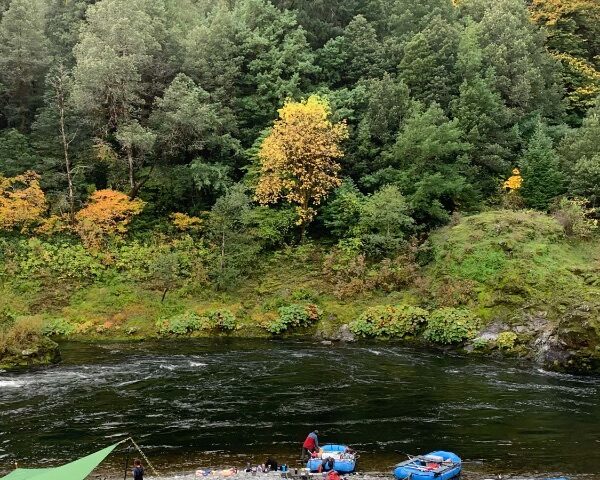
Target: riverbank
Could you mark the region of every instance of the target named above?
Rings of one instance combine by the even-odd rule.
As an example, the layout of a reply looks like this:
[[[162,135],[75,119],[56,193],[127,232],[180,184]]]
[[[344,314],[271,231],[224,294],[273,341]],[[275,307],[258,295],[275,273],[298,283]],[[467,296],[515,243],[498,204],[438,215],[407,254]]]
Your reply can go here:
[[[20,240],[5,244],[1,291],[4,302],[1,314],[4,324],[18,324],[22,321],[38,321],[45,336],[90,341],[191,337],[276,338],[311,338],[315,341],[352,341],[364,338],[390,339],[447,350],[457,350],[478,355],[513,356],[526,358],[553,370],[583,373],[600,372],[600,248],[596,242],[568,238],[557,221],[548,215],[530,211],[493,211],[465,217],[433,233],[427,241],[406,248],[400,256],[372,263],[345,249],[314,243],[286,248],[258,260],[253,268],[231,281],[231,289],[217,290],[203,274],[201,247],[190,239],[177,240],[184,243],[188,273],[180,273],[165,289],[157,287],[156,280],[143,275],[143,268],[156,243],[129,243],[100,254],[90,254],[76,245],[45,243],[38,240]]]

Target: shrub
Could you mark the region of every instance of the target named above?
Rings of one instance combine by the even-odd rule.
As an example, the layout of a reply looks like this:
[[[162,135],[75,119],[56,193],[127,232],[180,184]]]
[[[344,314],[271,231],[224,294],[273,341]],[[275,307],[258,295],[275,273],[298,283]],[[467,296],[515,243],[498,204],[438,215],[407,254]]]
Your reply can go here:
[[[42,324],[41,331],[42,334],[48,336],[68,336],[75,332],[75,325],[63,318],[54,318]]]
[[[417,334],[420,328],[427,320],[428,316],[428,312],[421,308],[408,305],[399,305],[395,306],[389,305],[387,306],[377,306],[368,308],[358,319],[350,323],[350,329],[355,334],[367,337],[383,336],[392,337],[400,337],[411,336]]]
[[[496,340],[497,347],[501,349],[509,350],[514,349],[517,338],[517,334],[513,332],[509,331],[504,331],[499,334]]]
[[[596,214],[596,209],[587,207],[587,201],[583,199],[570,199],[562,198],[559,203],[554,215],[559,224],[563,227],[564,231],[567,236],[581,238],[585,239],[591,237],[598,227],[598,220],[591,218]]]
[[[18,244],[18,275],[24,278],[43,278],[50,277],[61,280],[93,280],[101,277],[105,269],[97,257],[87,252],[82,245],[65,242],[56,243],[52,242],[45,242],[35,238],[31,238]]]
[[[334,295],[338,298],[347,298],[367,291],[380,290],[390,292],[399,290],[416,281],[419,276],[419,268],[416,262],[417,246],[410,243],[401,253],[391,259],[387,258],[375,263],[367,261],[365,255],[359,252],[362,247],[360,241],[353,239],[347,239],[340,242],[324,260],[322,271],[323,277],[334,286]]]
[[[208,318],[201,316],[194,312],[185,312],[167,319],[157,320],[157,329],[159,334],[164,335],[172,334],[175,335],[185,335],[210,328],[210,322]]]
[[[428,340],[433,342],[445,344],[457,343],[469,338],[473,338],[477,332],[479,321],[469,310],[462,308],[445,307],[433,311],[430,316],[423,336]]]
[[[36,342],[41,336],[42,323],[37,317],[21,317],[15,321],[13,325],[7,329],[0,330],[0,359],[4,354],[21,350],[33,342]]]
[[[365,256],[354,251],[338,246],[329,254],[325,258],[323,263],[322,276],[334,286],[334,295],[338,298],[344,298],[363,293],[367,288],[366,278],[368,270]]]
[[[307,327],[318,321],[322,315],[322,310],[317,306],[313,304],[304,305],[292,304],[292,305],[281,307],[278,310],[279,317],[275,320],[269,323],[266,327],[267,331],[273,334],[279,334],[292,328],[301,327]]]
[[[17,318],[17,313],[8,306],[3,306],[5,307],[0,308],[0,330],[6,330],[14,325]]]
[[[237,323],[236,317],[227,309],[217,309],[219,310],[214,310],[208,313],[208,318],[210,322],[211,327],[218,330],[225,332],[230,332],[236,329]]]

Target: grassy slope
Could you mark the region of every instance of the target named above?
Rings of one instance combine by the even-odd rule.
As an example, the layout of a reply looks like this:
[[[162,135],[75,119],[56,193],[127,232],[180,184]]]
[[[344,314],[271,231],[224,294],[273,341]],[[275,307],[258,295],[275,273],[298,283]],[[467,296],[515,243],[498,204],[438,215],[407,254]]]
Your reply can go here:
[[[600,266],[600,247],[596,241],[582,242],[565,238],[560,227],[553,218],[537,212],[527,211],[505,212],[488,212],[465,218],[457,225],[444,228],[432,236],[431,241],[434,247],[435,259],[428,272],[428,276],[432,279],[434,292],[443,293],[443,283],[452,283],[457,289],[462,285],[469,285],[471,292],[468,303],[479,310],[483,319],[501,316],[504,321],[519,321],[517,308],[532,311],[540,309],[548,313],[551,318],[558,318],[570,308],[577,307],[585,303],[596,305],[600,300]]]
[[[276,316],[277,307],[297,302],[316,302],[326,313],[318,328],[329,333],[358,316],[367,306],[401,302],[405,297],[429,308],[444,306],[466,306],[477,313],[484,323],[501,322],[507,325],[523,324],[530,316],[543,317],[563,332],[589,339],[600,334],[600,247],[595,241],[581,242],[566,239],[555,220],[543,214],[529,211],[491,211],[464,218],[456,224],[439,230],[430,237],[432,260],[422,271],[422,281],[406,290],[389,294],[377,291],[341,300],[332,295],[333,288],[321,276],[322,254],[312,249],[291,249],[273,256],[250,278],[244,279],[234,291],[220,293],[210,290],[169,292],[164,303],[160,302],[161,294],[116,277],[109,282],[84,286],[58,284],[52,280],[3,285],[2,295],[6,305],[18,313],[40,317],[44,320],[62,319],[78,327],[74,337],[93,338],[120,337],[137,338],[157,335],[155,321],[187,311],[202,313],[213,308],[229,308],[236,316],[241,327],[232,334],[240,336],[267,336],[262,324]],[[597,344],[592,340],[587,347],[594,350]]]
[[[111,282],[81,286],[56,285],[50,279],[46,282],[29,282],[25,285],[5,284],[0,293],[6,301],[6,307],[22,315],[30,315],[40,318],[46,323],[59,318],[77,327],[72,338],[136,338],[157,336],[156,320],[191,311],[201,314],[211,309],[227,308],[237,317],[239,328],[231,335],[248,337],[253,336],[261,337],[269,335],[261,325],[274,318],[279,307],[294,303],[317,302],[326,314],[318,327],[323,332],[334,332],[342,323],[347,323],[358,316],[367,306],[390,302],[389,296],[376,291],[350,300],[339,300],[332,295],[330,286],[322,278],[320,270],[322,260],[320,254],[306,255],[292,251],[286,255],[275,255],[251,277],[243,280],[233,291],[217,292],[209,289],[190,292],[174,291],[167,294],[165,301],[161,303],[161,293],[116,277]]]
[[[431,237],[436,259],[427,270],[433,296],[446,301],[456,297],[472,309],[487,323],[501,324],[504,330],[520,331],[518,326],[541,324],[541,330],[526,330],[518,341],[523,344],[522,351],[541,348],[540,341],[549,341],[553,349],[567,353],[560,362],[546,358],[558,368],[585,370],[600,368],[600,246],[595,239],[586,242],[565,238],[560,227],[553,218],[537,212],[526,211],[484,213],[463,219],[458,225],[446,227]]]

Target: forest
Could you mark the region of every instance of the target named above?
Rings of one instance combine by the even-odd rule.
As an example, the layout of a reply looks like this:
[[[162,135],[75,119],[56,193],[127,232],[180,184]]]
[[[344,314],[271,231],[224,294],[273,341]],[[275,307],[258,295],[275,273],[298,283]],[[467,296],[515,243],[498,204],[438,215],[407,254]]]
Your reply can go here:
[[[552,280],[591,289],[600,275],[595,243],[600,195],[600,3],[594,0],[175,0],[0,0],[0,289],[0,325],[4,325],[4,345],[29,335],[14,326],[27,319],[50,334],[123,332],[184,333],[207,330],[234,331],[246,322],[274,334],[327,317],[336,325],[353,321],[352,330],[359,335],[406,336],[437,318],[442,327],[425,327],[425,336],[446,343],[473,337],[482,323],[509,318]],[[503,305],[488,302],[493,285],[516,285],[516,291],[502,291]],[[456,339],[446,331],[464,323]],[[507,330],[508,344],[518,343],[517,335]],[[534,280],[524,278],[532,271],[541,273]]]

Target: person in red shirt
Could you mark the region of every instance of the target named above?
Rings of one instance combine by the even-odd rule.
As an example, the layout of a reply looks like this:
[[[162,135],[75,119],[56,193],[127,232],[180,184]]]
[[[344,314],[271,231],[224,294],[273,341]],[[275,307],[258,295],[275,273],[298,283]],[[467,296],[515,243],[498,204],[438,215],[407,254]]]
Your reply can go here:
[[[302,453],[302,459],[311,458],[311,455],[319,449],[318,438],[318,430],[314,430],[313,432],[309,433],[305,440],[303,444]]]

